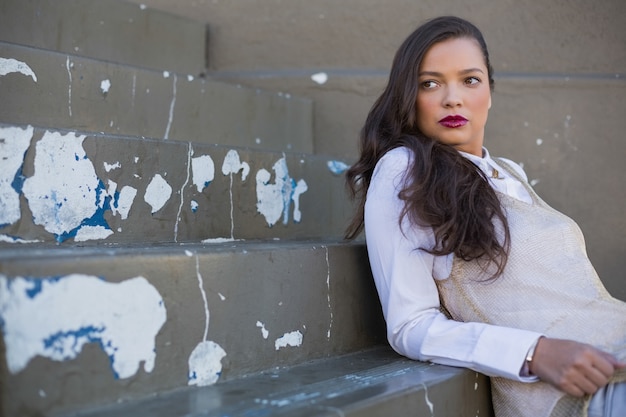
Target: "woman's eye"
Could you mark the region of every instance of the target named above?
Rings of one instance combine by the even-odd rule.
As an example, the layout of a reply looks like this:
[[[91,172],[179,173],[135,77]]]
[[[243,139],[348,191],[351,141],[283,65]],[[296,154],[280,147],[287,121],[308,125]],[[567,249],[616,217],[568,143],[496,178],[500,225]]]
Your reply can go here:
[[[436,87],[437,85],[438,84],[434,81],[425,81],[421,84],[424,89],[431,89]]]
[[[480,83],[480,79],[479,79],[476,77],[468,77],[465,81],[466,84],[469,85],[475,85]]]

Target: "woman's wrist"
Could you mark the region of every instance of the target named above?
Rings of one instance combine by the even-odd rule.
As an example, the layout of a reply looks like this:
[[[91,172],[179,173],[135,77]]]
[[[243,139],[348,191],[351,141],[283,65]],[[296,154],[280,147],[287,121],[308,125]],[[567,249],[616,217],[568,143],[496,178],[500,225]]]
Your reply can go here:
[[[525,358],[520,375],[526,377],[533,376],[532,367],[533,361],[537,347],[538,343],[544,337],[541,336],[531,344]]]

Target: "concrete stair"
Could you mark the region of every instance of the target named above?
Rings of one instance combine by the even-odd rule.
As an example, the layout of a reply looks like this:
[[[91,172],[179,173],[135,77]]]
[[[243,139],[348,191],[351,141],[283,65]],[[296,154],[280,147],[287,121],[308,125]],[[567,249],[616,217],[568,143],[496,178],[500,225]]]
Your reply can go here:
[[[159,71],[142,69],[124,64],[108,62],[8,43],[0,41],[0,56],[10,60],[2,63],[6,73],[0,84],[0,95],[13,98],[0,102],[0,122],[41,127],[126,135],[164,140],[175,140],[209,144],[226,144],[232,147],[248,147],[279,151],[312,152],[312,101],[275,93],[265,93],[259,90],[231,85],[166,70]]]
[[[106,407],[96,410],[81,412],[75,417],[134,416],[142,415],[161,416],[287,416],[294,417],[317,416],[343,416],[376,417],[387,415],[446,416],[488,415],[491,405],[487,395],[489,383],[486,377],[449,367],[432,367],[423,363],[400,358],[388,348],[380,347],[327,359],[317,360],[285,368],[271,369],[238,381],[231,381],[209,387],[179,391],[128,404]],[[450,400],[463,397],[463,401]]]
[[[362,246],[336,243],[318,244],[302,242],[237,242],[226,244],[148,245],[114,248],[20,248],[2,251],[0,289],[10,301],[4,309],[5,345],[9,374],[5,374],[5,396],[9,398],[7,415],[76,409],[136,398],[191,385],[204,385],[236,379],[263,370],[365,349],[383,342],[384,329],[371,280],[362,278],[368,275],[366,254]],[[19,350],[20,340],[31,347],[43,331],[45,343],[34,350]],[[57,332],[46,331],[51,326],[56,326]]]
[[[384,325],[363,242],[342,242],[343,229],[353,210],[343,190],[344,162],[313,151],[313,101],[209,80],[200,76],[206,63],[205,25],[120,1],[9,0],[0,5],[0,253],[0,416],[143,415],[165,416],[200,415],[400,415],[415,411],[419,415],[491,415],[488,378],[470,371],[420,363],[401,358],[386,346]],[[154,34],[156,23],[163,33]]]
[[[345,196],[343,179],[333,167],[339,162],[320,155],[233,147],[195,142],[185,142],[75,131],[66,131],[0,124],[0,139],[20,145],[6,151],[5,159],[12,165],[3,170],[5,210],[4,221],[0,220],[1,247],[21,242],[38,243],[71,242],[83,245],[93,243],[118,244],[122,243],[187,242],[252,239],[340,239],[343,226],[352,209]]]

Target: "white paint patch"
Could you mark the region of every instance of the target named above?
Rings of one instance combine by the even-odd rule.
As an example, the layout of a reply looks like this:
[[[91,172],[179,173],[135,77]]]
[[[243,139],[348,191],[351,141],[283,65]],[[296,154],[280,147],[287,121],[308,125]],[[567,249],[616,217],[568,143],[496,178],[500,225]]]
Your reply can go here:
[[[147,6],[144,4],[140,4],[139,6],[141,10],[146,10]]]
[[[256,327],[260,328],[261,330],[262,335],[264,339],[267,339],[269,335],[269,331],[267,330],[266,330],[265,326],[262,322],[258,321],[256,323]]]
[[[534,187],[536,185],[541,181],[538,179],[534,179],[530,181],[530,185]]]
[[[201,155],[203,156],[196,157],[192,159],[192,172],[193,182],[196,187],[198,192],[202,192],[214,179],[215,173],[215,168],[214,163],[212,159],[209,155]]]
[[[196,200],[191,200],[190,203],[190,207],[193,213],[197,212],[199,205]]]
[[[135,198],[138,191],[134,187],[130,186],[124,186],[120,191],[120,192],[116,199],[114,199],[111,205],[111,210],[113,215],[120,214],[122,220],[126,220],[128,218],[129,212],[132,207]]]
[[[241,162],[238,152],[234,150],[230,150],[225,157],[222,167],[222,171],[223,175],[227,175],[236,174],[240,171],[242,171],[242,176],[241,180],[245,181],[250,170],[249,164],[246,162]]]
[[[105,95],[109,92],[111,85],[111,84],[110,80],[106,79],[104,80],[102,80],[100,84],[100,88],[103,94]]]
[[[219,298],[220,296],[221,301],[227,300],[226,299],[226,298],[223,294],[219,293],[218,294]]]
[[[294,203],[294,220],[298,223],[301,219],[301,214],[299,208],[299,196],[308,189],[305,181],[301,180],[296,183],[289,175],[285,158],[283,157],[272,166],[275,173],[275,184],[270,183],[271,175],[267,170],[262,169],[257,172],[256,179],[257,209],[259,213],[263,214],[270,228],[278,221],[282,213],[283,219],[283,224],[287,224],[289,216],[289,208],[292,200]]]
[[[75,242],[82,242],[90,240],[94,240],[105,239],[113,233],[113,231],[109,229],[102,226],[84,226],[78,229],[74,239]]]
[[[289,346],[294,347],[298,347],[302,344],[303,338],[303,334],[297,330],[289,333],[286,333],[275,341],[275,349],[278,350],[285,347]]]
[[[536,139],[536,144],[539,146],[543,144],[543,139],[539,138]]]
[[[71,231],[79,226],[84,219],[90,218],[97,212],[97,190],[99,186],[99,181],[93,165],[87,156],[82,146],[85,136],[46,131],[41,139],[36,143],[36,153],[34,161],[34,175],[24,180],[23,193],[27,199],[35,224],[41,225],[49,232],[58,236]]]
[[[0,226],[12,224],[16,222],[21,218],[19,193],[21,192],[21,183],[18,188],[14,188],[14,182],[23,164],[25,154],[29,146],[34,130],[31,125],[24,129],[17,127],[0,127],[0,161],[2,161],[0,172]]]
[[[30,76],[34,82],[37,82],[37,77],[33,71],[25,62],[19,61],[15,59],[9,58],[0,58],[0,76],[4,76],[11,73],[20,73],[26,76]]]
[[[187,75],[187,79],[190,83],[191,82],[194,80],[194,76],[192,75]]]
[[[188,385],[206,386],[214,384],[217,382],[221,374],[222,368],[221,359],[226,356],[226,352],[216,343],[211,341],[202,341],[192,352],[188,361],[189,368],[188,381]]]
[[[156,174],[147,187],[144,197],[144,201],[152,207],[152,214],[160,210],[167,202],[171,196],[172,192],[172,188],[160,174]]]
[[[163,71],[163,77],[167,79],[168,78],[170,77],[170,72],[168,71]]]
[[[233,192],[233,176],[237,174],[241,169],[242,173],[242,181],[245,181],[250,170],[249,164],[246,162],[241,162],[238,152],[234,150],[230,150],[226,155],[222,167],[222,171],[223,175],[230,175],[230,180],[229,193],[230,201],[231,239],[234,239],[234,215]]]
[[[327,162],[327,166],[330,171],[334,174],[336,175],[340,175],[344,173],[349,167],[350,166],[341,161],[332,160]]]
[[[294,207],[293,216],[295,222],[299,223],[301,220],[301,212],[299,206],[299,196],[308,190],[308,186],[304,180],[300,179],[297,184],[294,190],[291,198],[294,203]]]
[[[320,73],[313,74],[311,77],[312,80],[318,84],[321,85],[325,84],[328,80],[328,76],[327,73],[323,72],[318,72]]]
[[[108,179],[108,186],[106,195],[102,195],[100,196],[100,200],[98,204],[99,207],[102,207],[104,205],[105,199],[108,195],[109,196],[113,197],[115,194],[117,190],[117,183],[112,180]]]
[[[118,160],[118,162],[111,164],[104,162],[103,165],[105,169],[106,172],[110,172],[112,170],[116,169],[121,168],[121,164]]]
[[[256,178],[257,190],[257,211],[264,215],[266,221],[271,228],[279,219],[282,213],[284,204],[281,193],[282,185],[283,180],[276,179],[276,184],[270,184],[271,175],[266,169],[262,169],[257,172]]]
[[[209,244],[214,243],[224,243],[233,242],[237,240],[233,238],[226,238],[220,237],[218,238],[210,238],[202,240],[201,243]]]
[[[0,315],[4,324],[4,336],[7,363],[10,373],[15,374],[23,370],[34,357],[41,356],[57,361],[74,360],[81,352],[86,343],[97,343],[109,357],[116,377],[128,378],[136,374],[142,361],[144,370],[149,373],[153,370],[156,355],[155,348],[155,337],[166,320],[166,311],[162,298],[156,289],[143,277],[135,277],[119,283],[111,283],[94,276],[75,274],[57,278],[30,279],[19,277],[10,280],[0,274]]]
[[[23,244],[34,243],[38,243],[42,241],[40,240],[26,240],[4,234],[0,235],[0,242],[13,243],[19,243]]]

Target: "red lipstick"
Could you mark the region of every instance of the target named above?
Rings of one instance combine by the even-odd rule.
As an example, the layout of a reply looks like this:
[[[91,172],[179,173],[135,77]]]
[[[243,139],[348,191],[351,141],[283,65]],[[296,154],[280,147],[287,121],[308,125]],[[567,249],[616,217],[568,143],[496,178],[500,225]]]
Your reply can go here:
[[[465,117],[458,115],[451,115],[445,117],[438,122],[440,124],[445,127],[450,128],[456,128],[464,126],[468,121]]]

